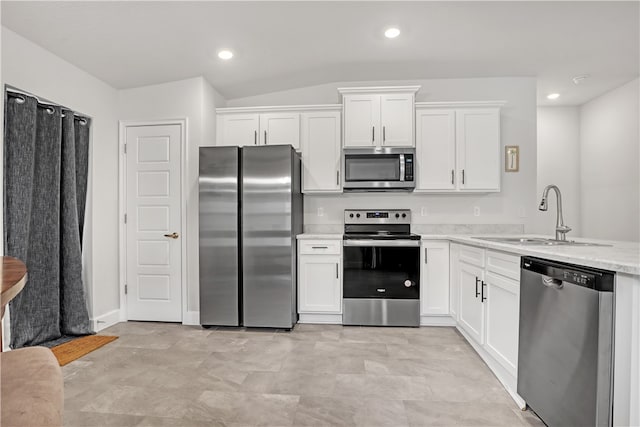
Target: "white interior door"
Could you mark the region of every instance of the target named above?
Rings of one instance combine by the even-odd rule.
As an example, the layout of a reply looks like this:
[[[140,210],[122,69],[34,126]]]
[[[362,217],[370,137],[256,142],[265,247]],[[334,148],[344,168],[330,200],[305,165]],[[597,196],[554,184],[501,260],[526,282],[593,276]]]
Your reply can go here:
[[[181,243],[182,236],[180,202],[181,198],[180,179],[182,134],[180,125],[126,126],[126,295],[128,320],[137,320],[178,322],[182,320]]]

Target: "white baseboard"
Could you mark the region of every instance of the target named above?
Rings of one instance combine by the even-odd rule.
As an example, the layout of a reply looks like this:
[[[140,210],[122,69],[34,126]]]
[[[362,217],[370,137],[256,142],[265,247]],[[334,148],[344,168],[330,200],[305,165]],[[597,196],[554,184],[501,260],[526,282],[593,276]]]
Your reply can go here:
[[[421,316],[420,321],[420,326],[445,326],[447,327],[456,326],[456,321],[450,316]]]
[[[183,319],[182,324],[185,325],[200,325],[200,312],[198,311],[188,311],[183,315]]]
[[[299,318],[298,323],[305,324],[303,323],[314,324],[342,324],[342,314],[299,314]]]
[[[98,332],[109,327],[114,325],[122,321],[121,316],[120,309],[116,309],[91,319],[94,331]]]

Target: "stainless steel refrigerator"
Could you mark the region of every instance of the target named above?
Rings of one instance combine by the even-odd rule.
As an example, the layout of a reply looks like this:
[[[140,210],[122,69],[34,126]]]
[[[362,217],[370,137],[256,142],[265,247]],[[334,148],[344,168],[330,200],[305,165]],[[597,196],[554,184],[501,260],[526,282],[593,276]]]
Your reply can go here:
[[[289,145],[230,147],[201,147],[199,154],[199,249],[200,293],[200,323],[205,326],[219,325],[226,326],[267,327],[291,329],[296,322],[297,257],[296,236],[302,232],[303,206],[300,181],[301,163],[299,154]]]

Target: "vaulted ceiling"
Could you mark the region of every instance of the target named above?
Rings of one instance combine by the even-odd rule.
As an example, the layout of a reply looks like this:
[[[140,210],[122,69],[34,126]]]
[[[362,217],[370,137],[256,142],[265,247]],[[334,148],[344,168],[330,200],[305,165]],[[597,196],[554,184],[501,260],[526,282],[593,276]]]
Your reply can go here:
[[[561,92],[560,104],[579,104],[639,76],[639,2],[399,2],[332,1],[324,2],[166,2],[162,1],[114,2],[2,1],[2,24],[117,88],[128,88],[203,75],[227,99],[338,81],[349,81],[518,76],[538,76],[539,104],[547,104],[546,93]],[[399,27],[402,35],[395,39],[386,39],[382,33],[390,24]],[[236,55],[226,63],[215,55],[222,48],[231,48]],[[591,75],[578,86],[572,82],[573,76]]]

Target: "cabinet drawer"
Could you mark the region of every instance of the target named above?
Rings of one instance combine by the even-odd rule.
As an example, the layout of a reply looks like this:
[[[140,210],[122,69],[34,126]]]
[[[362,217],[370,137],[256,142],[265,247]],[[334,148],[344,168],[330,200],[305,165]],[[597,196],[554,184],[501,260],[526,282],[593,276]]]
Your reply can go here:
[[[520,257],[515,255],[493,251],[487,251],[486,264],[487,271],[506,277],[513,279],[519,282],[520,278]]]
[[[299,243],[299,250],[300,254],[332,254],[339,255],[341,252],[342,240],[300,240]]]
[[[470,264],[480,267],[485,267],[485,250],[481,248],[478,248],[464,245],[466,246],[460,246],[459,255],[459,260],[463,261]]]

